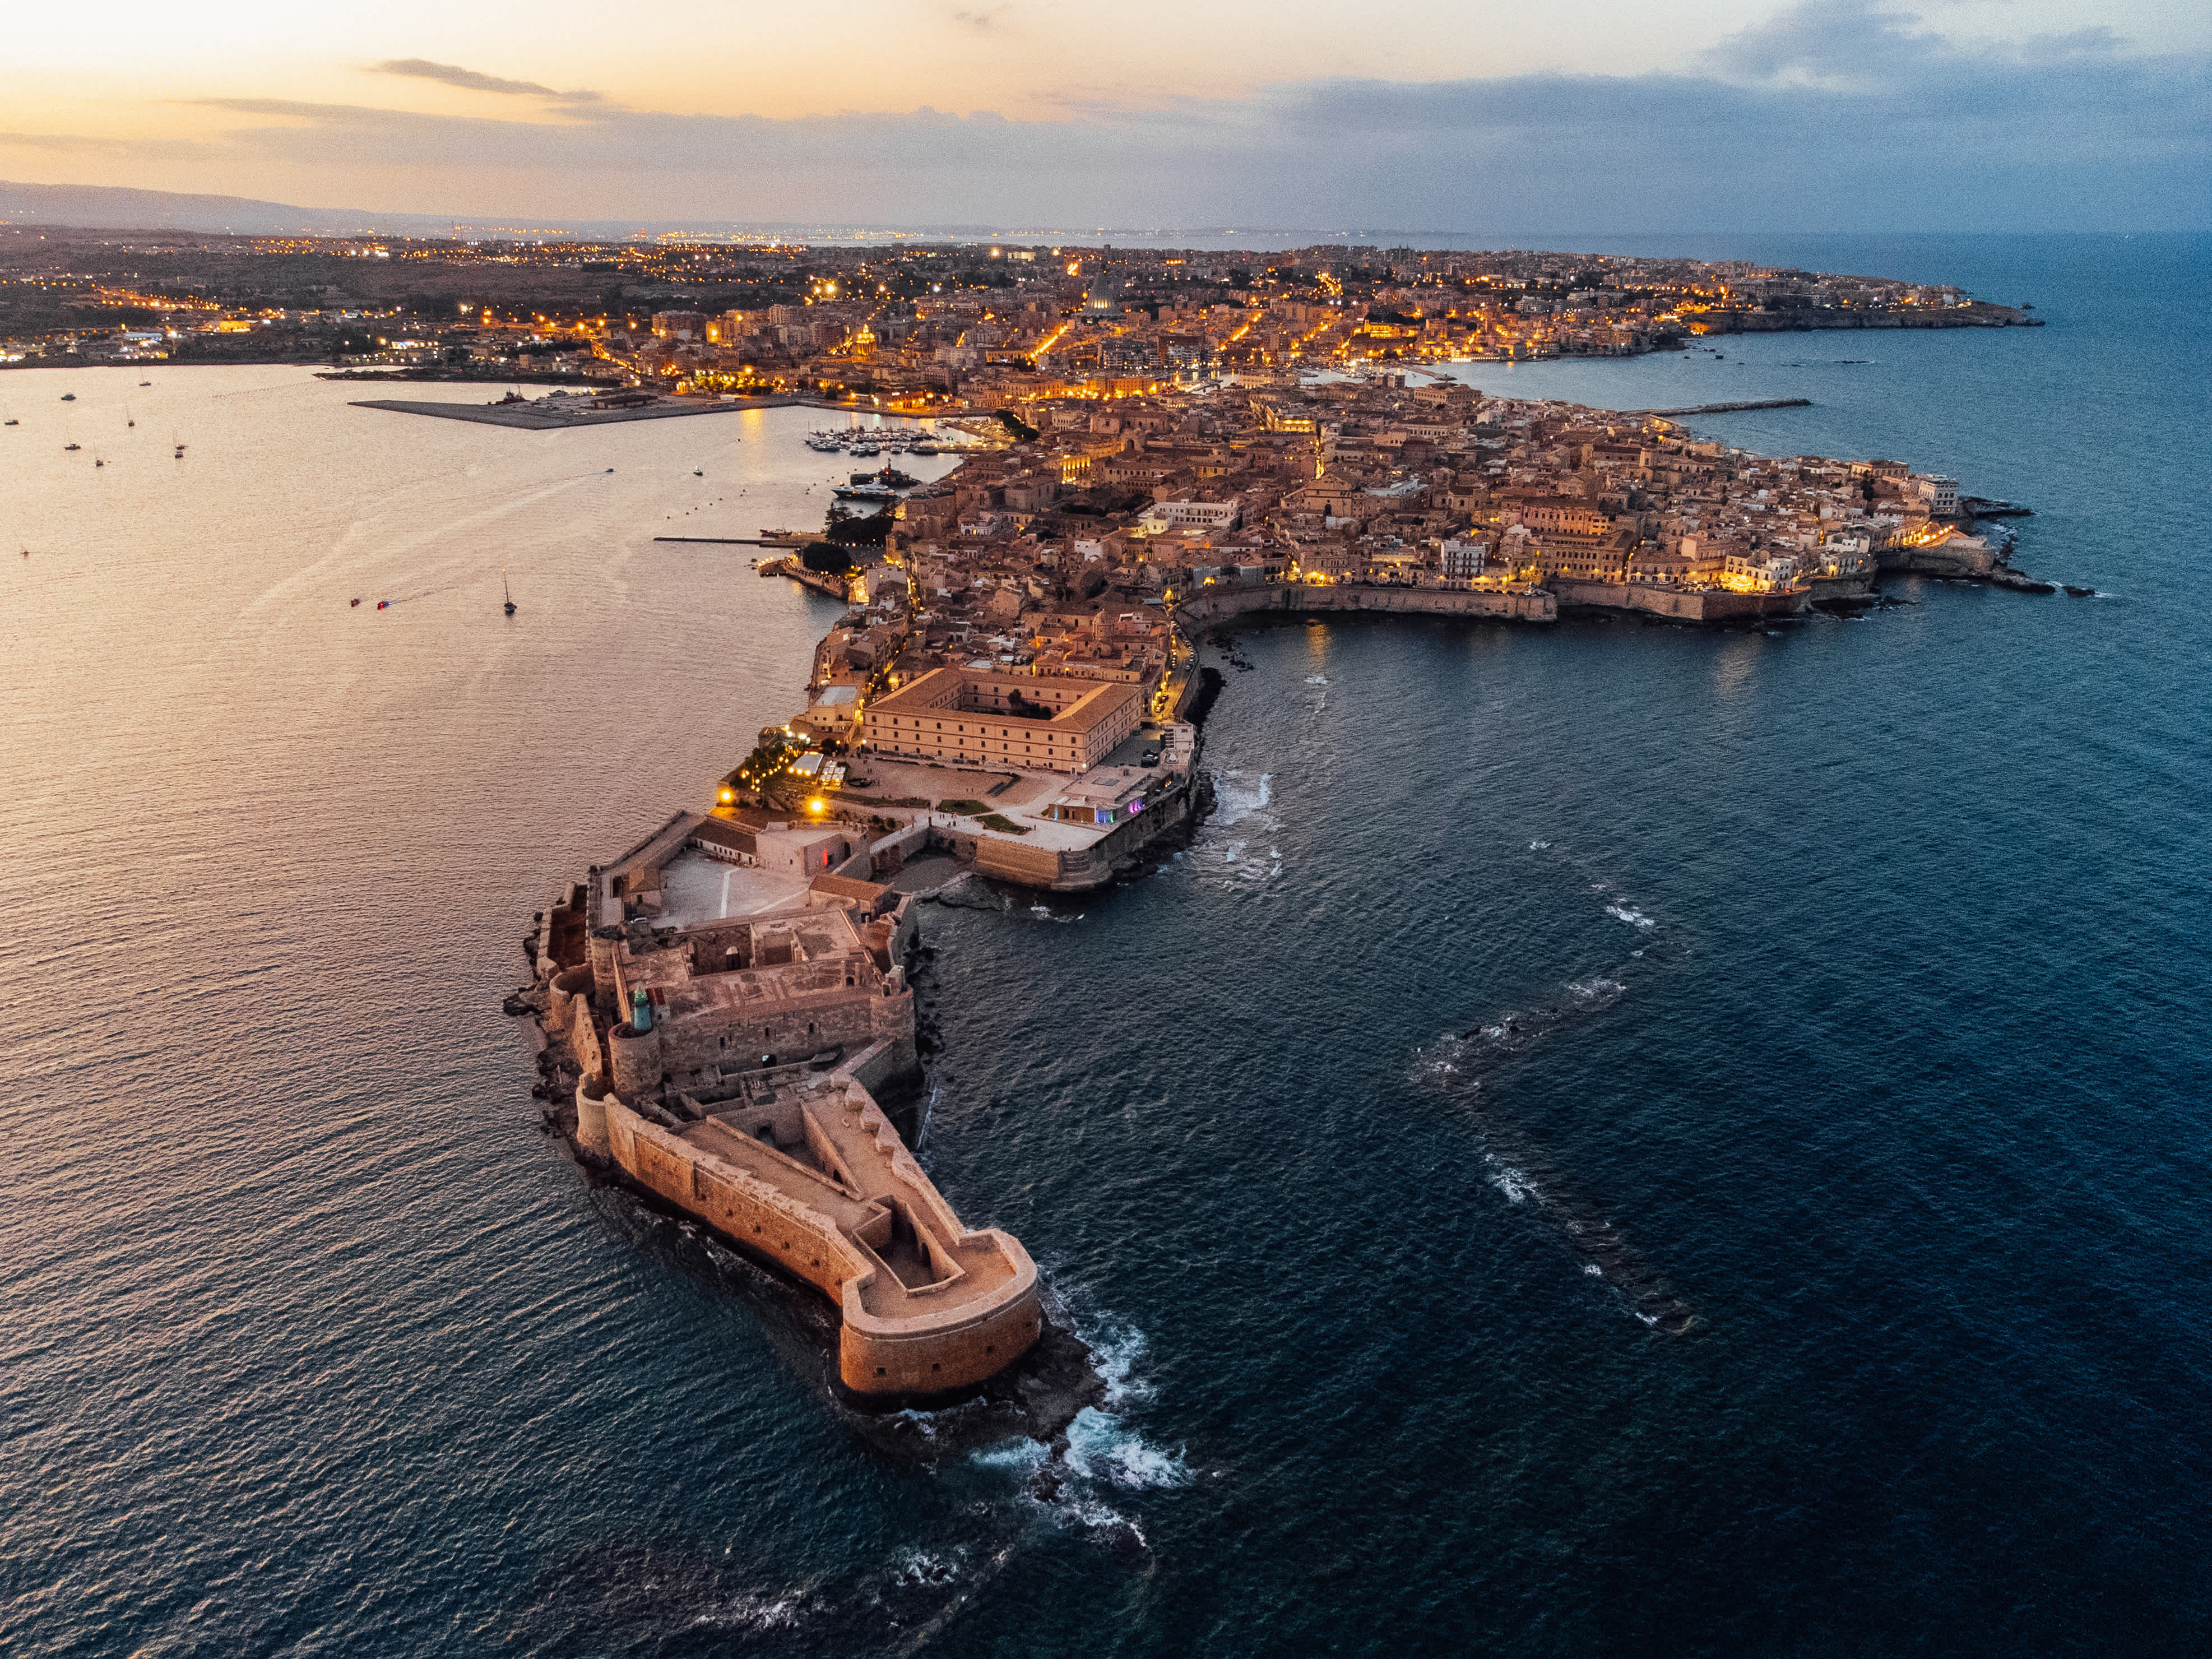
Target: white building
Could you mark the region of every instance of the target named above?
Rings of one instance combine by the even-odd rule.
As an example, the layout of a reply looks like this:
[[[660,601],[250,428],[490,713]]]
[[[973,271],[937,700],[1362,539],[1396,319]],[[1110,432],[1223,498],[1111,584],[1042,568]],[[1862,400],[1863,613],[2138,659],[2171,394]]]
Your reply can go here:
[[[1442,544],[1442,575],[1448,580],[1471,579],[1483,574],[1488,552],[1488,543],[1455,538],[1446,538]]]
[[[1794,584],[1800,567],[1796,557],[1771,548],[1730,552],[1726,560],[1727,585],[1742,591],[1764,592],[1785,591]]]
[[[1144,514],[1145,520],[1157,523],[1162,531],[1201,530],[1208,532],[1238,528],[1241,510],[1241,501],[1235,498],[1224,502],[1189,501],[1156,501]]]
[[[1955,478],[1940,475],[1927,475],[1916,479],[1918,494],[1926,504],[1931,517],[1954,517],[1960,511],[1959,486]]]

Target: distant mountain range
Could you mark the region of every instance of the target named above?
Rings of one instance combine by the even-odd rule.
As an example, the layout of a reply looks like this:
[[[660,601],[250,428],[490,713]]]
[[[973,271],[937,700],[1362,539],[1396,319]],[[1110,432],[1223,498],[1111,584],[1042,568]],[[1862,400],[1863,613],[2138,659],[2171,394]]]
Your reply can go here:
[[[307,208],[229,196],[189,194],[116,187],[0,182],[0,221],[79,228],[148,229],[248,234],[340,234],[367,233],[422,236],[453,234],[454,220],[422,215],[381,213],[360,210]]]
[[[830,241],[868,240],[887,234],[878,227],[738,224],[726,222],[525,220],[503,222],[452,216],[303,207],[243,198],[114,187],[0,182],[0,222],[88,229],[148,230],[258,235],[299,234],[325,235],[370,234],[477,239],[557,236],[591,240],[690,234],[706,236],[765,235]],[[977,226],[930,227],[925,234],[956,237],[988,237],[994,228]]]
[[[952,240],[1002,240],[1012,245],[1108,242],[1121,246],[1279,248],[1352,242],[1400,243],[1427,246],[1489,246],[1462,235],[1427,232],[1232,228],[1062,228],[1012,223],[912,225],[763,223],[726,221],[612,221],[511,220],[349,209],[309,208],[238,197],[100,186],[0,182],[0,224],[34,224],[78,229],[244,234],[381,235],[481,240],[558,237],[594,241],[659,236],[777,238],[824,245],[872,243],[921,237]]]

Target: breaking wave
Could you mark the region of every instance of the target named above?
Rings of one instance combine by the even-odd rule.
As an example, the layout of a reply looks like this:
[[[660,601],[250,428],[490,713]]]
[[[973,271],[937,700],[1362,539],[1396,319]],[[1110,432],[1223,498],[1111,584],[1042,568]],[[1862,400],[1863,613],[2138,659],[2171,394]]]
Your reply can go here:
[[[1182,1486],[1188,1481],[1190,1474],[1180,1455],[1158,1450],[1115,1418],[1092,1407],[1085,1407],[1069,1427],[1066,1463],[1073,1473],[1129,1490]]]
[[[1239,771],[1226,771],[1216,775],[1216,805],[1211,819],[1218,827],[1229,827],[1266,811],[1272,800],[1272,774],[1261,774],[1255,783],[1243,782],[1248,775]]]

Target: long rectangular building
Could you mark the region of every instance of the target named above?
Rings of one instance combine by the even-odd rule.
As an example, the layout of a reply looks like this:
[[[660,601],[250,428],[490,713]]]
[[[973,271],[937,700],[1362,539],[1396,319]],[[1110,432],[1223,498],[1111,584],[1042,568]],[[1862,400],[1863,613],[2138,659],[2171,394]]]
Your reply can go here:
[[[862,719],[864,746],[884,755],[1075,774],[1097,766],[1139,726],[1145,697],[1137,685],[1066,678],[995,674],[976,669],[939,668],[868,704]]]

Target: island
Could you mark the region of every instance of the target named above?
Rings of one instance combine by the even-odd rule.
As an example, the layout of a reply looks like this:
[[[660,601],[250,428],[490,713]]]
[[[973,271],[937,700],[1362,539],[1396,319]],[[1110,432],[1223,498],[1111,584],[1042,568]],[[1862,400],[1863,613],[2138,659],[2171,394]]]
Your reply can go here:
[[[1200,649],[1235,619],[1384,611],[1541,627],[1606,611],[1671,625],[1735,626],[1878,604],[1883,573],[1914,573],[2048,592],[1976,526],[2028,510],[1961,494],[1956,479],[1892,460],[1761,456],[1694,434],[1671,415],[1489,396],[1455,378],[1388,368],[1256,387],[1228,383],[1109,399],[1065,392],[1000,410],[996,441],[926,485],[888,466],[860,476],[884,510],[865,521],[840,507],[800,559],[756,565],[844,598],[850,607],[816,647],[802,704],[719,778],[711,796],[570,885],[534,920],[532,986],[509,1005],[539,1016],[550,1116],[585,1162],[623,1179],[829,1298],[839,1311],[838,1382],[858,1400],[923,1401],[987,1385],[1031,1352],[1048,1328],[1033,1259],[1008,1233],[963,1222],[914,1159],[884,1102],[913,1088],[921,1058],[912,981],[923,896],[904,878],[920,860],[1051,894],[1096,890],[1182,843],[1212,805],[1202,723],[1223,679]],[[849,440],[867,458],[929,438],[919,427],[874,427]]]

